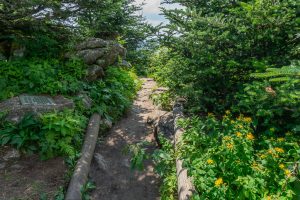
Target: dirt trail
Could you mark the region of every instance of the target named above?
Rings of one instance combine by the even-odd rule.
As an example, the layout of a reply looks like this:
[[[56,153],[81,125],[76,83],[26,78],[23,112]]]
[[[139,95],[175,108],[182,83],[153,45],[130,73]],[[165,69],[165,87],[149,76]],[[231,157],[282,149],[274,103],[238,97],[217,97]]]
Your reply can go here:
[[[93,200],[154,200],[159,199],[158,187],[159,183],[158,177],[153,173],[153,165],[150,161],[147,163],[143,172],[134,171],[130,170],[130,165],[129,156],[124,154],[124,148],[129,144],[135,143],[144,140],[153,141],[154,140],[151,127],[147,126],[146,122],[148,117],[157,116],[160,111],[154,106],[149,98],[149,96],[156,85],[153,80],[145,78],[141,80],[144,82],[142,88],[138,93],[137,98],[128,114],[112,128],[109,134],[103,143],[97,145],[95,153],[102,162],[93,161],[91,169],[90,176],[96,184],[96,188],[93,192],[91,196]]]

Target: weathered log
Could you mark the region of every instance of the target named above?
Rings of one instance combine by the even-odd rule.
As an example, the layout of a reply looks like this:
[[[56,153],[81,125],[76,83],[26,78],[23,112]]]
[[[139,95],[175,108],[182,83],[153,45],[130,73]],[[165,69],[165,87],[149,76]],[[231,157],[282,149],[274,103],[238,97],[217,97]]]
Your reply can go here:
[[[90,119],[86,133],[85,139],[82,150],[82,154],[76,165],[75,170],[71,179],[67,192],[65,200],[81,200],[81,189],[87,181],[91,163],[97,140],[100,126],[100,115],[98,114],[93,114],[91,118]]]
[[[177,174],[178,194],[178,200],[186,200],[190,199],[194,190],[194,188],[190,178],[187,174],[187,170],[182,167],[182,165],[183,161],[177,158],[176,159],[176,168]],[[179,119],[183,118],[183,107],[182,102],[178,101],[177,101],[174,106],[173,108],[174,122],[175,135],[174,140],[175,151],[179,150],[178,149],[178,144],[180,143],[182,135],[184,131],[183,130],[178,124]]]

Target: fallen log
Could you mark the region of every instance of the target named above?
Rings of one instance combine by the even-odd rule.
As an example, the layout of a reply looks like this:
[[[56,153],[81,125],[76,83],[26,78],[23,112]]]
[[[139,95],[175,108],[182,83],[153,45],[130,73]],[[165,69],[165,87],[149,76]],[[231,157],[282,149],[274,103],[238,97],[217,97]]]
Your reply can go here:
[[[188,177],[187,170],[182,167],[182,165],[183,161],[177,158],[176,159],[176,168],[177,174],[178,194],[178,200],[186,200],[190,199],[194,190],[194,188],[192,183],[190,177]],[[175,132],[174,143],[175,151],[179,150],[178,149],[178,145],[184,132],[182,128],[178,125],[178,121],[183,118],[183,106],[182,102],[178,101],[174,104],[173,108],[174,122],[174,128]]]
[[[90,165],[92,160],[98,136],[100,125],[100,115],[98,114],[93,114],[91,118],[90,119],[86,133],[85,140],[82,149],[81,154],[82,152],[81,156],[76,165],[75,170],[71,179],[67,192],[65,199],[66,200],[81,200],[81,191],[82,187],[86,184],[88,178],[88,174],[90,169]]]

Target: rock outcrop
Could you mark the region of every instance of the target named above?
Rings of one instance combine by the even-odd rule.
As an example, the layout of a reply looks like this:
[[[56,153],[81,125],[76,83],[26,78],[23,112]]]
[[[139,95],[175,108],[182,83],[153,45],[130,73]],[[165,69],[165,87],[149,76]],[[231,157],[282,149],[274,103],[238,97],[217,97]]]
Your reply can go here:
[[[101,78],[105,75],[104,71],[108,66],[116,64],[120,66],[125,66],[130,67],[130,64],[124,60],[126,56],[126,49],[121,45],[114,41],[110,40],[105,40],[98,38],[90,38],[82,42],[75,47],[74,55],[82,59],[88,66],[86,79],[89,81],[94,81]],[[71,57],[68,54],[67,57]]]

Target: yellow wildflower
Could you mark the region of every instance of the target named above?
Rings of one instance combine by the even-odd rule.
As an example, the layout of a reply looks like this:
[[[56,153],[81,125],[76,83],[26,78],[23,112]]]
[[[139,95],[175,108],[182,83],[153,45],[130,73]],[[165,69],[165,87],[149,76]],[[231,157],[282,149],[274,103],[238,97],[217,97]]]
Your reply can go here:
[[[252,122],[252,118],[250,117],[246,117],[242,120],[247,123],[251,123]]]
[[[283,164],[279,164],[279,168],[281,169],[285,169],[285,165]]]
[[[242,135],[240,132],[236,132],[236,136],[239,137],[243,136]]]
[[[273,154],[273,153],[272,149],[269,149],[268,152],[269,154]]]
[[[235,128],[239,129],[243,129],[244,127],[243,126],[239,124],[240,125],[235,125]]]
[[[285,140],[285,138],[278,138],[277,141],[280,142],[284,142]]]
[[[292,176],[291,175],[291,174],[290,170],[286,169],[287,170],[284,170],[285,175],[288,177]]]
[[[233,120],[230,121],[232,125],[233,124],[236,122]]]
[[[215,182],[215,186],[218,187],[223,184],[223,179],[222,178],[218,178]]]
[[[224,141],[228,141],[232,139],[230,136],[225,136],[223,137]]]
[[[252,133],[248,133],[250,134],[247,134],[246,138],[247,136],[247,139],[252,140],[254,140],[254,137]]]
[[[267,155],[263,154],[262,154],[258,156],[262,159],[263,159],[267,157]]]
[[[231,113],[229,112],[231,111],[227,110],[224,112],[228,115]]]
[[[207,162],[209,164],[213,164],[215,162],[211,159],[208,159]]]
[[[235,146],[231,143],[227,143],[226,145],[228,149],[232,150],[234,147]]]
[[[274,148],[276,152],[280,153],[284,153],[285,152],[284,149],[277,147]]]

